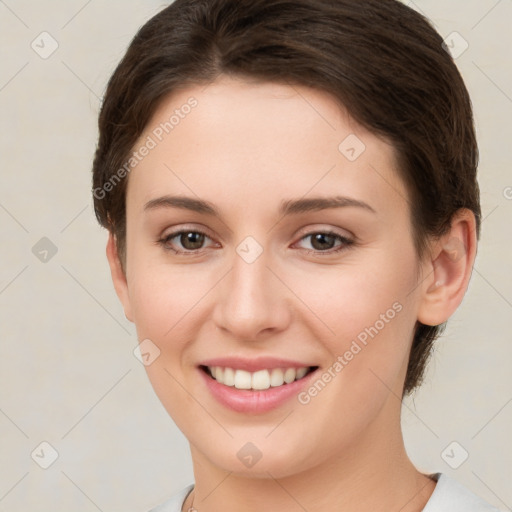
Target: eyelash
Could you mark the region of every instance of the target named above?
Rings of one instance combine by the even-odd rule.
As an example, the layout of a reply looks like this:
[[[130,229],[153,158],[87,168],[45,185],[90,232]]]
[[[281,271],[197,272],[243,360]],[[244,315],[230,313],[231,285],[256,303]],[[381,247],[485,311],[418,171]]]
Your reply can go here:
[[[349,249],[355,242],[333,231],[328,230],[324,231],[313,231],[301,237],[300,241],[317,234],[320,234],[332,236],[343,243],[336,249],[332,249],[324,251],[316,250],[304,249],[307,254],[321,255],[319,256],[336,254]],[[202,249],[181,251],[170,248],[168,245],[170,241],[180,235],[190,233],[198,234],[210,238],[206,233],[200,230],[184,229],[170,233],[157,241],[164,249],[178,255],[191,256],[198,255]]]

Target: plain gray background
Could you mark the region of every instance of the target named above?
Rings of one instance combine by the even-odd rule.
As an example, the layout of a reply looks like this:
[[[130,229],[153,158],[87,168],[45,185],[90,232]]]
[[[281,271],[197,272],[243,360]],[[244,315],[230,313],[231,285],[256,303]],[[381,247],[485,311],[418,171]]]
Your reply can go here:
[[[0,216],[2,239],[0,246],[0,511],[106,511],[143,512],[194,480],[187,442],[156,398],[141,364],[132,353],[137,341],[134,328],[125,318],[112,286],[105,256],[106,232],[97,226],[92,208],[90,167],[97,137],[97,113],[106,82],[137,29],[166,4],[155,1],[58,0],[44,1],[0,0],[1,69],[0,74],[1,143]],[[512,510],[512,450],[511,445],[512,403],[510,321],[512,317],[512,181],[511,162],[512,72],[509,59],[512,46],[512,2],[508,0],[419,0],[407,3],[428,16],[458,54],[457,61],[473,100],[481,154],[479,179],[484,220],[478,254],[468,293],[438,344],[423,387],[403,404],[403,429],[409,456],[421,471],[447,473],[502,510]],[[53,449],[59,456],[46,470],[42,466],[52,462]]]

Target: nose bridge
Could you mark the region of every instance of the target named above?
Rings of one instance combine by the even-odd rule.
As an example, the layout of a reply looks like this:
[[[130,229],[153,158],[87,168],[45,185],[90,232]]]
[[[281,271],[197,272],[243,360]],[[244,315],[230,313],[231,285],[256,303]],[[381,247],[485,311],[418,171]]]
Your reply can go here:
[[[218,326],[231,332],[234,337],[248,340],[255,339],[261,331],[281,329],[286,323],[288,315],[286,309],[286,302],[283,292],[267,265],[271,265],[271,256],[261,249],[260,254],[255,254],[256,247],[250,241],[240,243],[233,258],[232,268],[219,291],[216,308],[216,322]]]

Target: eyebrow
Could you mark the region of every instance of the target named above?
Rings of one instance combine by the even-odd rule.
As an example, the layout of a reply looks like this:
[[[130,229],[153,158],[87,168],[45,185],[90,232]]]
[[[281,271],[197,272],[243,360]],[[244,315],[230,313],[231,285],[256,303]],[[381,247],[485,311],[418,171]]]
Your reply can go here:
[[[282,217],[293,214],[298,214],[313,211],[319,211],[332,208],[352,207],[356,207],[364,209],[377,214],[375,209],[365,202],[353,198],[342,196],[336,196],[334,197],[317,197],[305,199],[291,200],[282,201],[279,209],[279,213]],[[148,211],[163,208],[179,208],[221,218],[220,213],[212,203],[202,200],[184,196],[172,196],[166,195],[148,201],[144,206],[144,211]]]

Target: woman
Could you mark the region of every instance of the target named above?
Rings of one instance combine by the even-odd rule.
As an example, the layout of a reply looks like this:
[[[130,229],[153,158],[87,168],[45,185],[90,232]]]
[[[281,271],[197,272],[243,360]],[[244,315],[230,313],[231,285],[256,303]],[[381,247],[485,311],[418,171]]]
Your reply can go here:
[[[109,82],[99,120],[100,137],[94,163],[93,191],[97,218],[110,231],[107,254],[114,284],[128,319],[135,324],[149,378],[164,407],[190,442],[195,482],[153,511],[316,510],[429,512],[497,510],[444,474],[421,474],[406,455],[400,425],[401,399],[420,385],[433,342],[461,302],[468,285],[475,256],[481,217],[476,172],[478,156],[470,100],[462,79],[436,31],[422,16],[395,0],[177,0],[142,26]]]

